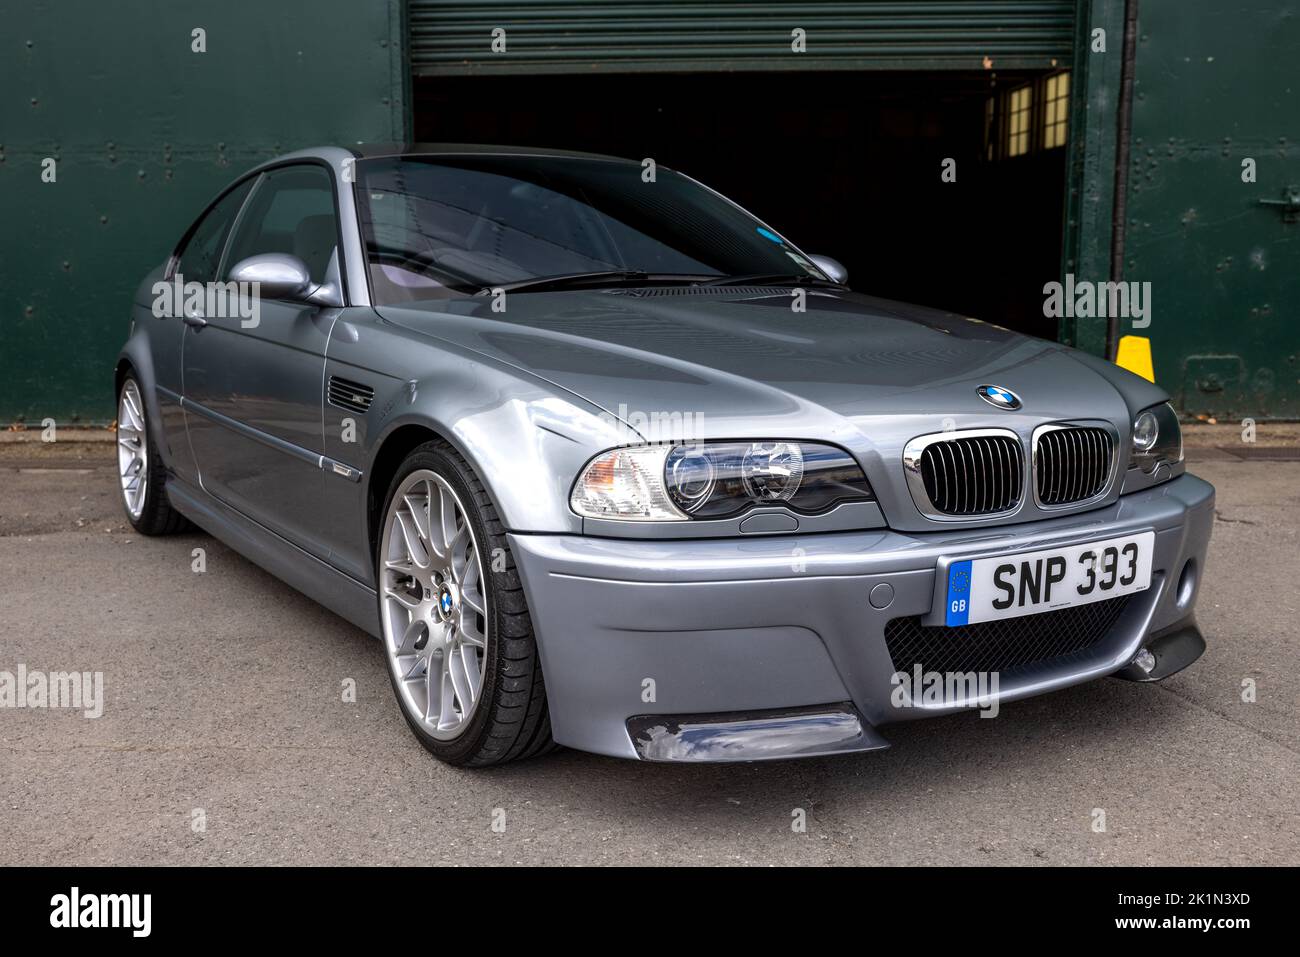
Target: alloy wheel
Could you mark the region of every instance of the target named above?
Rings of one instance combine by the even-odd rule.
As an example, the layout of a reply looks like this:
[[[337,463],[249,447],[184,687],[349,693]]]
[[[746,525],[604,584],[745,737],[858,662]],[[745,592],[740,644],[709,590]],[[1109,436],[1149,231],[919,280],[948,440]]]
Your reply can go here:
[[[381,553],[382,624],[385,644],[397,688],[410,715],[434,738],[448,741],[461,733],[472,718],[483,692],[487,645],[488,602],[480,546],[461,500],[445,479],[431,470],[416,470],[403,481],[391,499],[384,526]]]
[[[144,407],[137,384],[133,379],[126,379],[120,394],[117,421],[117,445],[120,485],[128,514],[134,520],[138,520],[143,512],[147,492],[148,470],[148,446],[145,429]]]

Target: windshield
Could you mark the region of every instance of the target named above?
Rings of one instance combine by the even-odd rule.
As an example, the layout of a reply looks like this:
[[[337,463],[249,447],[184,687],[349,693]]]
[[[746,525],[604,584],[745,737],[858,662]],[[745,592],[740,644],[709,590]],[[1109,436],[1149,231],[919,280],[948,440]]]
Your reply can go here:
[[[375,303],[385,304],[476,293],[483,289],[550,277],[602,272],[645,273],[648,281],[688,281],[740,275],[784,275],[824,279],[814,265],[785,240],[728,201],[686,177],[662,168],[647,183],[641,164],[625,161],[543,156],[477,155],[382,158],[358,162],[356,190]]]

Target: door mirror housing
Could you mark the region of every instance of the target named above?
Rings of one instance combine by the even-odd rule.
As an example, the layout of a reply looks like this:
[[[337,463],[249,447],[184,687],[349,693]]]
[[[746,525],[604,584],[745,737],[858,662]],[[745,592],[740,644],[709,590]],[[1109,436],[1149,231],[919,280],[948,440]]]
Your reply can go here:
[[[305,264],[298,257],[280,253],[265,253],[246,258],[237,263],[230,271],[228,277],[230,281],[259,283],[259,294],[269,299],[280,299],[305,302],[324,307],[337,307],[343,304],[337,285],[330,283],[317,284],[313,282]]]
[[[278,253],[268,253],[249,257],[238,262],[229,272],[228,279],[237,282],[258,282],[260,295],[273,299],[301,299],[313,286],[310,275],[304,263],[295,256]]]
[[[841,284],[846,284],[848,276],[847,269],[837,260],[828,256],[809,254],[809,259],[832,281]]]

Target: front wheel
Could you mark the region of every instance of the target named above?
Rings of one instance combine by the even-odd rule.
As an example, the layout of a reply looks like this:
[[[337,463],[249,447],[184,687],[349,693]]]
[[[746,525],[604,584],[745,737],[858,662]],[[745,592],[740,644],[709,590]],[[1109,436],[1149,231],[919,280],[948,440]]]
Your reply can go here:
[[[170,534],[189,528],[188,521],[171,507],[164,488],[165,470],[147,425],[146,408],[138,383],[134,377],[128,376],[122,382],[118,397],[118,413],[116,425],[117,462],[122,500],[129,521],[135,530],[146,535]]]
[[[388,493],[376,558],[379,609],[390,678],[403,715],[421,743],[438,758],[453,765],[486,766],[542,753],[553,748],[541,666],[525,599],[501,523],[481,482],[454,449],[442,442],[429,442],[415,449],[400,467]]]

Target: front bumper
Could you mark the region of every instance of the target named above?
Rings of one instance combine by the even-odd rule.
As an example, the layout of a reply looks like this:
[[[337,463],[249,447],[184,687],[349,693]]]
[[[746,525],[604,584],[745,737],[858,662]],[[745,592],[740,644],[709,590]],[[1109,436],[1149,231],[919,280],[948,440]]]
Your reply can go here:
[[[1133,597],[1109,632],[1082,653],[1020,669],[999,684],[996,701],[1010,701],[1125,671],[1149,638],[1195,628],[1193,610],[1213,520],[1214,489],[1188,474],[1095,511],[1021,525],[911,533],[883,530],[745,539],[649,541],[514,533],[509,538],[532,614],[547,685],[554,738],[561,744],[606,755],[673,760],[747,760],[886,748],[879,725],[976,706],[976,699],[896,707],[891,698],[895,668],[885,641],[885,626],[891,619],[929,615],[935,601],[938,560],[1025,551],[1154,530],[1152,588]],[[1158,678],[1187,663],[1187,640],[1170,644],[1180,654],[1164,659]]]

